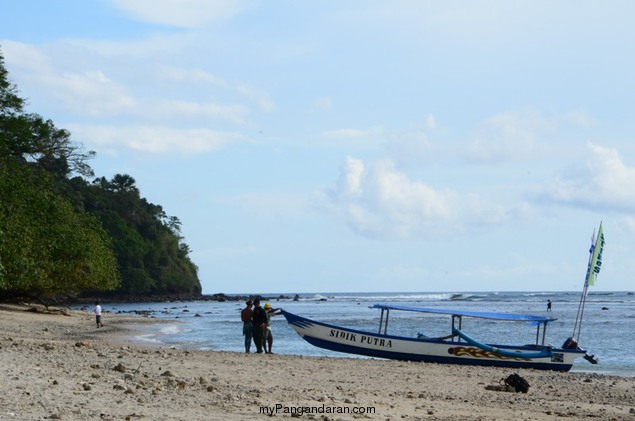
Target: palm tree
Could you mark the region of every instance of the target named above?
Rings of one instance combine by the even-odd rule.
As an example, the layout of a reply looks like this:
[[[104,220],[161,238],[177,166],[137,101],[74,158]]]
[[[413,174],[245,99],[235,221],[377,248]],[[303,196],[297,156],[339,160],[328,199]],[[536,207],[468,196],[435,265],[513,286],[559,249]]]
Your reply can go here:
[[[135,185],[136,181],[132,176],[125,174],[116,174],[112,179],[110,183],[114,192],[139,192]]]

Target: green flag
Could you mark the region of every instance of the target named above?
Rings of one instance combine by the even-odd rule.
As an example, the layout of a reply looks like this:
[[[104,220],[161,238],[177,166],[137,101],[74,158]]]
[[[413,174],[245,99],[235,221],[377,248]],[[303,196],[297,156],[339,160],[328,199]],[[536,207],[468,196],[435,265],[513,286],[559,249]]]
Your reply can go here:
[[[592,238],[592,244],[590,250],[590,258],[585,282],[587,286],[591,286],[595,285],[596,280],[599,273],[601,269],[602,261],[602,255],[603,249],[605,242],[602,228],[602,224],[601,222],[598,230],[597,237]]]

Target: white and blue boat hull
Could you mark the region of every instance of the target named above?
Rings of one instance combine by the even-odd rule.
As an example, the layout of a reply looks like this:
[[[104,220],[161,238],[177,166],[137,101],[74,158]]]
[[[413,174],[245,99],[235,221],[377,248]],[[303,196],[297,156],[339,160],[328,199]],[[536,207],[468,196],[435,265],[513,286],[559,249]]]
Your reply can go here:
[[[514,368],[529,368],[546,370],[569,371],[577,358],[585,355],[586,351],[578,349],[566,349],[538,346],[487,345],[487,349],[462,341],[424,338],[411,338],[361,331],[328,324],[305,318],[282,310],[282,313],[292,327],[301,337],[314,346],[333,351],[386,359],[467,365],[494,366]]]

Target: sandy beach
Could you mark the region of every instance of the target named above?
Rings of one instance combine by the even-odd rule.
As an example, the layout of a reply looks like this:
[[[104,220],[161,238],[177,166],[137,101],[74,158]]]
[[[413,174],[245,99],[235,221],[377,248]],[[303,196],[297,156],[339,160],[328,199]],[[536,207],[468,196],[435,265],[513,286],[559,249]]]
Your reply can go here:
[[[52,314],[24,311],[32,306],[0,305],[0,370],[3,382],[0,397],[0,420],[223,420],[286,419],[293,418],[323,420],[519,420],[589,419],[614,420],[635,419],[635,378],[588,374],[441,365],[365,359],[312,357],[181,350],[147,347],[131,342],[136,328],[143,323],[158,323],[153,319],[104,313],[104,328],[97,329],[92,312],[75,310]],[[531,386],[527,394],[499,390],[499,380],[513,372],[520,374]]]

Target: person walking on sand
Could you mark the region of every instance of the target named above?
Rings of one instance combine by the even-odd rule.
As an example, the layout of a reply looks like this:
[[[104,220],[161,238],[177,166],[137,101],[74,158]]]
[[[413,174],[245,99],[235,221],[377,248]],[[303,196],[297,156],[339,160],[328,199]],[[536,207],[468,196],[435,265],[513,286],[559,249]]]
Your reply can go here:
[[[552,303],[550,299],[548,299],[547,304],[547,311],[550,312],[551,312],[552,308]]]
[[[243,336],[245,336],[244,344],[246,353],[250,353],[250,349],[253,333],[253,326],[252,317],[253,313],[252,306],[253,304],[251,300],[246,301],[246,306],[241,312],[241,317],[243,324]]]
[[[94,311],[96,319],[97,328],[103,327],[103,323],[101,321],[102,313],[102,309],[98,301],[96,301]]]
[[[271,326],[271,317],[275,315],[280,314],[280,310],[272,308],[271,303],[266,303],[264,307],[266,313],[267,319],[266,326],[265,335],[263,339],[263,346],[265,350],[265,353],[272,354],[273,336]]]
[[[257,353],[263,353],[263,342],[266,329],[267,316],[265,311],[260,305],[260,301],[257,297],[254,301],[254,308],[252,317],[253,327],[253,339],[257,349]]]

